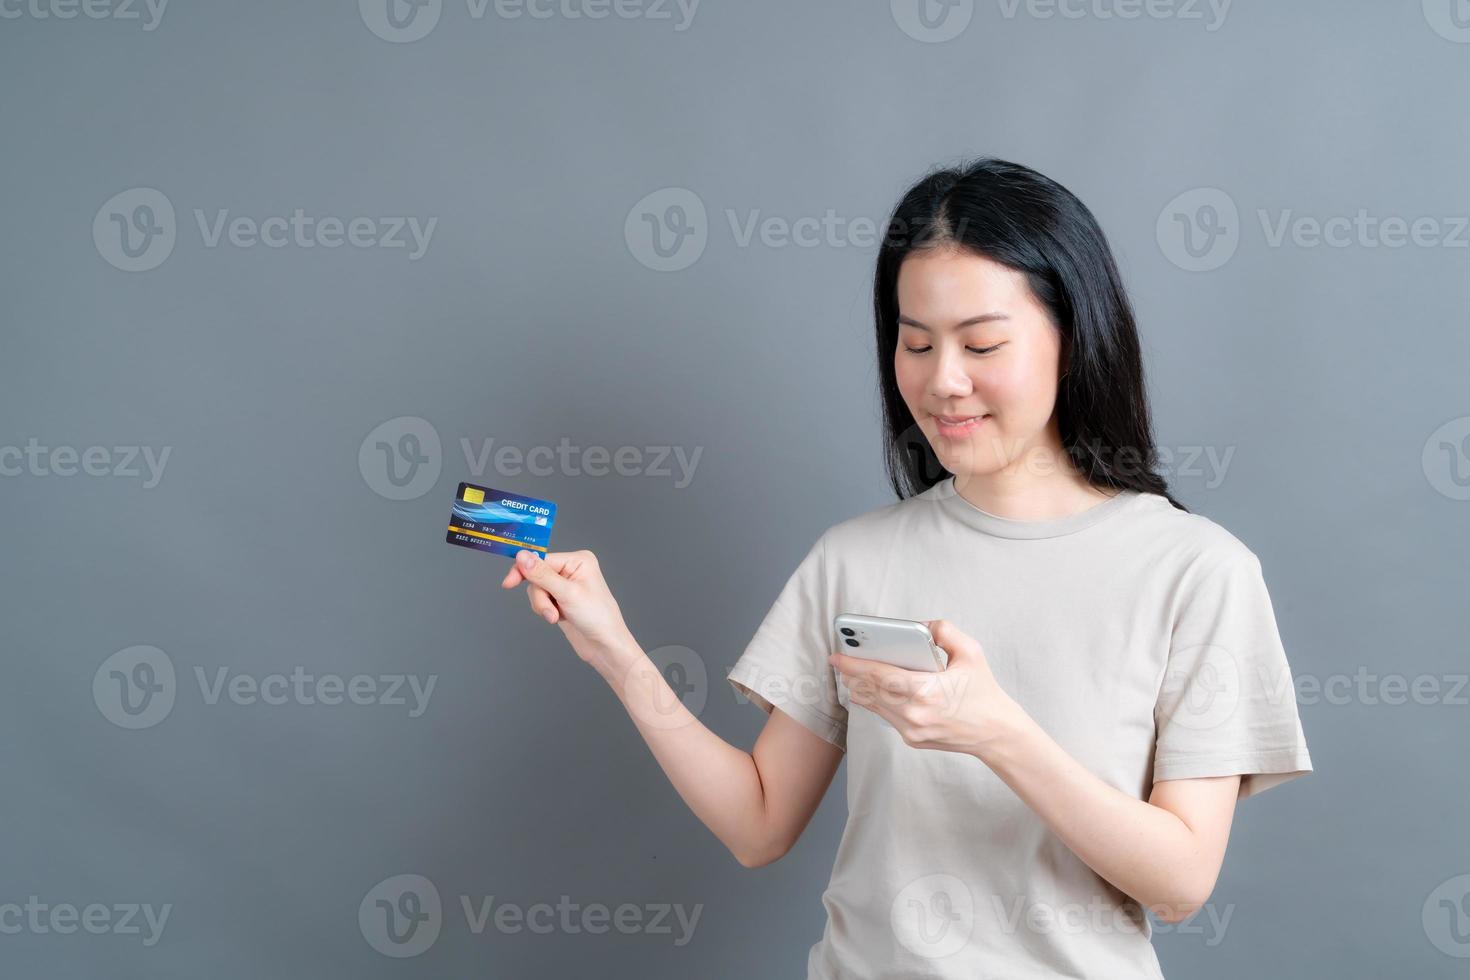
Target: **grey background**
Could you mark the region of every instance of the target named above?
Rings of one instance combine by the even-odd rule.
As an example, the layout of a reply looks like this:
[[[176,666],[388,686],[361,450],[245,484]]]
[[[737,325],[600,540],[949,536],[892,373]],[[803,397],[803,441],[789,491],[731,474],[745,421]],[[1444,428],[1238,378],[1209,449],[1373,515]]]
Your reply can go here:
[[[844,815],[845,768],[794,853],[766,869],[743,870],[682,804],[607,687],[499,581],[505,561],[446,546],[441,535],[457,481],[472,477],[459,444],[673,446],[703,453],[687,488],[667,476],[481,474],[481,482],[558,501],[554,548],[593,548],[644,648],[687,646],[707,667],[703,723],[748,748],[764,719],[722,680],[790,572],[823,528],[892,499],[881,474],[869,303],[871,244],[739,245],[725,214],[882,220],[906,186],[932,165],[990,153],[1034,166],[1075,190],[1108,230],[1139,311],[1160,445],[1234,451],[1222,480],[1204,468],[1172,475],[1181,499],[1234,532],[1261,557],[1296,675],[1464,676],[1467,515],[1452,448],[1468,427],[1465,248],[1271,245],[1256,212],[1448,219],[1469,214],[1463,105],[1470,50],[1448,25],[1449,3],[1236,2],[1221,25],[1179,16],[1104,17],[1100,0],[1075,19],[981,1],[963,32],[938,44],[909,35],[886,2],[700,3],[692,19],[471,16],[463,0],[446,0],[436,29],[410,44],[378,38],[352,2],[332,3],[172,4],[151,32],[137,20],[17,16],[0,19],[0,120],[4,133],[0,446],[171,447],[162,480],[24,471],[0,479],[0,602],[5,668],[0,757],[6,779],[0,902],[172,904],[158,944],[125,935],[0,934],[6,976],[88,977],[802,976]],[[1467,715],[1460,703],[1301,703],[1316,774],[1241,806],[1213,905],[1232,910],[1224,936],[1174,929],[1154,938],[1168,977],[1464,975],[1470,942],[1435,941],[1436,889],[1470,869],[1465,833]],[[692,943],[676,948],[670,935],[470,934],[457,899],[703,905]],[[192,213],[438,218],[429,249],[204,246]],[[207,704],[193,670],[265,675],[300,667],[312,673],[437,675],[427,712],[383,705]],[[431,878],[446,904],[438,942],[411,960],[379,955],[356,924],[359,902],[382,880],[406,872]],[[122,272],[92,241],[92,222],[113,194],[156,187],[177,209],[174,251],[152,271]],[[177,671],[176,704],[159,724],[132,731],[109,722],[91,685],[106,658],[139,643],[165,651]],[[427,419],[442,440],[438,481],[411,501],[378,494],[357,461],[368,432],[403,415]],[[623,225],[642,197],[665,188],[688,188],[707,209],[705,252],[678,272],[650,270]],[[1201,187],[1222,189],[1239,209],[1239,248],[1215,269],[1189,272],[1157,228],[1174,198]]]

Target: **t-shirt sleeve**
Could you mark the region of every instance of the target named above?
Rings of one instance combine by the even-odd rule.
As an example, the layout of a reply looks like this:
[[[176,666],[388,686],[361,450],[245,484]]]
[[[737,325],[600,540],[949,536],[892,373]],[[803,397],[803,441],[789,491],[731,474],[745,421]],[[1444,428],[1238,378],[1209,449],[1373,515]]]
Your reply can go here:
[[[1240,774],[1239,800],[1313,771],[1297,709],[1295,688],[1259,560],[1248,548],[1236,542],[1237,546],[1201,559],[1186,573],[1183,596],[1176,609],[1167,665],[1155,708],[1156,737],[1153,781]]]
[[[830,591],[826,563],[826,537],[825,533],[811,548],[786,583],[745,650],[726,676],[734,689],[769,714],[775,706],[820,737],[846,751],[847,708],[839,700],[835,668],[826,661],[833,649],[830,637],[834,598]]]

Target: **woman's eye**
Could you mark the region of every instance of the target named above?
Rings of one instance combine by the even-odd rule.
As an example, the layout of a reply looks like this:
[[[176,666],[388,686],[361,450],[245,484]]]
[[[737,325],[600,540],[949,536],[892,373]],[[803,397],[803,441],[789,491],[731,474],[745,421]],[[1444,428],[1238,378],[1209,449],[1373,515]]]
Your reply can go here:
[[[979,348],[966,346],[966,350],[972,353],[983,355],[993,352],[1001,345],[997,344],[989,347]],[[921,354],[926,353],[932,348],[927,345],[919,347],[914,347],[905,345],[904,349],[908,352],[914,354]]]

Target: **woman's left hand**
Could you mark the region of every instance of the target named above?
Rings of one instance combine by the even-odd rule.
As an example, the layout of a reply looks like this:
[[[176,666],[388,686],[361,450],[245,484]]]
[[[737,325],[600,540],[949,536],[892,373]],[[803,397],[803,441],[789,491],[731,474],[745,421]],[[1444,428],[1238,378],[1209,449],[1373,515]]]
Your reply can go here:
[[[896,729],[905,743],[913,747],[976,754],[1003,734],[1021,709],[997,684],[979,643],[949,622],[942,619],[927,622],[935,643],[948,653],[948,667],[940,672],[910,670],[837,652],[827,659],[841,674],[852,703],[877,713]]]

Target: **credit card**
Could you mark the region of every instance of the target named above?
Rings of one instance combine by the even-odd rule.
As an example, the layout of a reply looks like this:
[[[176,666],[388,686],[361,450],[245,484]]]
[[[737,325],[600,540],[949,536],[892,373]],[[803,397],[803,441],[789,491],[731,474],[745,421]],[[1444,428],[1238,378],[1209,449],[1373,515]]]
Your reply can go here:
[[[461,482],[454,503],[446,538],[447,543],[513,558],[519,550],[529,550],[544,557],[548,550],[556,509],[555,503],[513,493]]]

